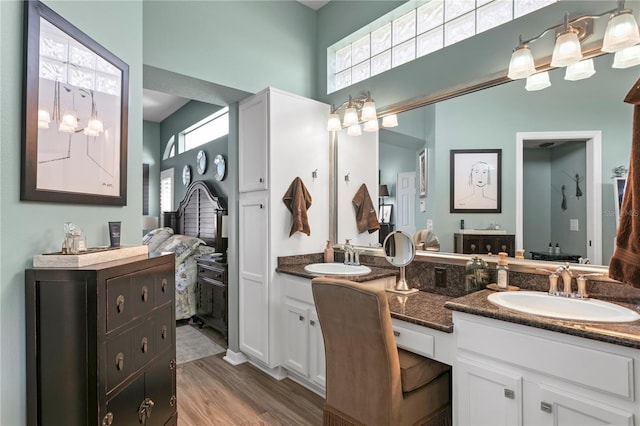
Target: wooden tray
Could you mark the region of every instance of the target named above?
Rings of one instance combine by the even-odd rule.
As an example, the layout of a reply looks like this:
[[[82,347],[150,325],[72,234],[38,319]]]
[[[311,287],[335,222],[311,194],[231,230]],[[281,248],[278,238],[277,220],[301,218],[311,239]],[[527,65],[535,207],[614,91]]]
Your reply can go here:
[[[516,291],[520,290],[520,288],[516,286],[508,285],[508,288],[506,289],[502,289],[498,287],[496,283],[493,283],[486,285],[486,288],[493,291]]]
[[[51,253],[34,256],[33,263],[33,267],[80,267],[100,263],[148,254],[148,245],[136,246],[114,248],[91,248],[84,252],[77,254],[73,254]]]

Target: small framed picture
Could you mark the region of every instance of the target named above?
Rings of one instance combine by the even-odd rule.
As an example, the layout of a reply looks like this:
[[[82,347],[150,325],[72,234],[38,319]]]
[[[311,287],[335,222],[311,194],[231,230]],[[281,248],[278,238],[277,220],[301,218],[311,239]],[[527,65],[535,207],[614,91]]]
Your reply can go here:
[[[419,152],[418,158],[419,174],[419,195],[421,199],[427,197],[428,191],[428,178],[427,174],[428,156],[428,149],[424,149]]]
[[[621,209],[624,196],[625,186],[626,188],[626,183],[627,177],[616,177],[614,186],[615,202],[616,226],[617,228],[618,224],[619,226]]]
[[[381,204],[380,207],[379,215],[381,223],[391,223],[391,217],[393,205],[389,204]]]
[[[450,213],[501,213],[501,149],[479,149],[475,150],[450,150]]]

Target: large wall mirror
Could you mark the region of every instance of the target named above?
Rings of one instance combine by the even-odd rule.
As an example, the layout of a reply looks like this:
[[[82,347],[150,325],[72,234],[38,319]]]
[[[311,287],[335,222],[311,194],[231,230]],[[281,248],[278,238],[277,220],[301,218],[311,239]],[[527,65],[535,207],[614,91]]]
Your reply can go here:
[[[497,224],[509,234],[517,234],[518,211],[522,211],[522,231],[516,237],[528,255],[531,250],[547,250],[548,243],[559,244],[561,250],[587,257],[589,244],[599,244],[599,259],[594,258],[592,263],[607,265],[613,251],[616,227],[613,169],[619,166],[628,167],[630,151],[633,107],[622,100],[638,78],[638,68],[612,69],[613,55],[607,54],[595,58],[596,74],[587,80],[564,81],[564,68],[550,71],[551,87],[538,91],[525,91],[524,80],[510,82],[483,90],[402,112],[398,115],[399,127],[379,130],[379,163],[380,183],[388,185],[391,194],[383,202],[393,205],[394,216],[405,210],[403,217],[413,217],[413,224],[397,224],[395,228],[411,233],[431,227],[440,240],[442,252],[453,252],[453,234],[459,230],[461,220],[465,221],[465,229],[484,229]],[[502,211],[498,213],[450,213],[450,150],[479,149],[502,149]],[[417,190],[408,204],[405,189],[396,187],[400,175],[415,173],[417,189],[419,154],[427,150],[427,196],[421,198]],[[592,158],[588,145],[593,133],[601,136],[601,153]],[[587,224],[596,219],[601,236],[597,238],[587,233]],[[601,189],[601,204],[587,211],[589,203],[597,201],[595,188]],[[522,141],[522,153],[518,154],[518,134],[536,135]],[[522,180],[522,201],[517,196],[517,183]],[[516,169],[517,155],[522,155],[522,171]],[[597,165],[595,172],[587,164],[596,161]],[[338,197],[337,204],[351,202]],[[592,183],[592,179],[599,174],[601,181]]]

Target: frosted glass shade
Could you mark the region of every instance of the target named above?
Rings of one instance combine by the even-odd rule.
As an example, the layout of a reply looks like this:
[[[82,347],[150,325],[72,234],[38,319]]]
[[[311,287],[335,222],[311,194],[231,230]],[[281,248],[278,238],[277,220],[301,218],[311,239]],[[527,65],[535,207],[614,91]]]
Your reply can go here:
[[[526,46],[521,46],[514,51],[511,57],[507,76],[512,80],[525,78],[535,73],[535,64],[530,49]]]
[[[562,67],[571,65],[581,60],[583,55],[582,56],[581,48],[577,33],[571,29],[562,33],[557,37],[552,56],[551,67]]]
[[[382,119],[382,126],[386,128],[389,128],[398,126],[397,114],[389,114],[391,115],[384,116]]]
[[[353,126],[359,123],[358,116],[356,108],[352,107],[350,107],[346,109],[343,120],[343,124],[346,128],[347,127]]]
[[[347,134],[351,136],[358,136],[362,134],[362,130],[360,125],[358,124],[351,126],[348,127]]]
[[[61,122],[58,129],[60,132],[67,133],[75,133],[75,127],[68,125],[63,122]]]
[[[364,131],[373,132],[373,131],[377,131],[379,128],[377,119],[373,119],[373,120],[366,121],[364,124]]]
[[[373,101],[369,101],[365,102],[362,108],[361,117],[363,121],[366,121],[377,120],[377,115],[375,105]]]
[[[96,119],[91,119],[90,121],[89,119],[88,125],[87,127],[95,131],[100,132],[104,131],[103,124],[100,120]]]
[[[330,131],[340,131],[342,127],[341,124],[339,115],[337,113],[333,113],[329,115],[327,126],[327,130]]]
[[[609,20],[604,37],[601,50],[604,52],[618,52],[625,48],[630,47],[640,42],[640,35],[637,23],[630,11],[624,11],[614,16]]]
[[[83,132],[85,135],[94,137],[99,136],[99,134],[100,132],[94,129],[92,129],[88,127],[87,127],[85,128],[84,128]]]
[[[592,59],[587,59],[568,66],[566,69],[564,80],[575,81],[588,78],[595,74],[594,64]]]
[[[636,45],[624,49],[614,54],[614,60],[611,68],[616,68],[620,69],[627,68],[640,64],[640,45]]]
[[[548,72],[545,71],[540,73],[534,74],[528,77],[527,78],[525,88],[528,91],[534,91],[541,90],[550,86],[551,85]]]
[[[38,128],[49,128],[49,122],[51,121],[49,112],[46,110],[38,110]]]

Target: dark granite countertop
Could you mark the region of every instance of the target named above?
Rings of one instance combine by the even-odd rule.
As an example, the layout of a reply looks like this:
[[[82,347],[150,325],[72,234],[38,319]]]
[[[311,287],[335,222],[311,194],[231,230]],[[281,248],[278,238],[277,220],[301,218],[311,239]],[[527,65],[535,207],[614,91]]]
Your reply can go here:
[[[625,323],[609,323],[562,320],[515,312],[495,305],[487,300],[488,295],[493,292],[489,290],[483,290],[454,299],[450,299],[443,305],[447,308],[453,310],[524,325],[615,344],[640,349],[640,321]],[[617,304],[636,310],[637,306],[621,303]]]

